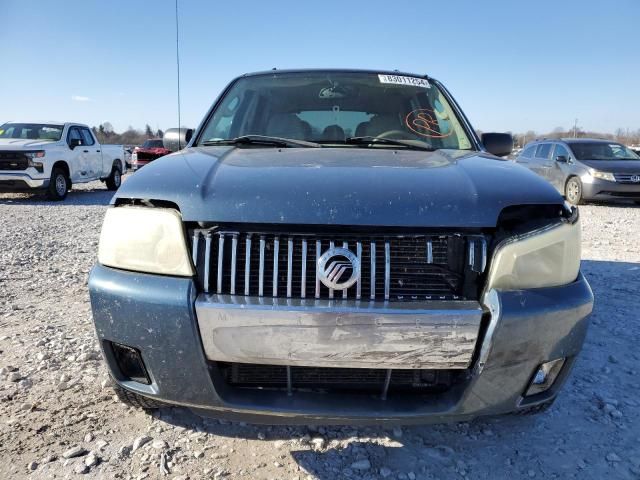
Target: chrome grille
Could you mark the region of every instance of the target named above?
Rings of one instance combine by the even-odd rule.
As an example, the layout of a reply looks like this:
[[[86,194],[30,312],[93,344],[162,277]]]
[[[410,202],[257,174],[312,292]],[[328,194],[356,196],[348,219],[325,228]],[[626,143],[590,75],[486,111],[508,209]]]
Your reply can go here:
[[[636,173],[614,173],[614,177],[616,182],[620,183],[635,184],[640,184],[640,171]]]
[[[222,231],[215,229],[192,229],[192,255],[201,287],[208,293],[268,297],[315,299],[359,299],[403,301],[466,299],[470,296],[463,293],[465,275],[480,275],[486,267],[487,243],[483,236],[441,235],[396,235],[271,233]],[[360,279],[349,288],[339,291],[326,287],[320,280],[316,270],[317,260],[326,250],[336,246],[350,249],[360,261]]]

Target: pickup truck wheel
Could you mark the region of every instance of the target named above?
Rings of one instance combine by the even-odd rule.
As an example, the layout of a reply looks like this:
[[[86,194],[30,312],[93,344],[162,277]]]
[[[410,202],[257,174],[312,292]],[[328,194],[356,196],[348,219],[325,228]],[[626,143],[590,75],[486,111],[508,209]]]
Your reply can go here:
[[[578,177],[571,177],[567,182],[565,188],[565,197],[571,204],[575,205],[579,205],[583,203],[582,192],[582,185]]]
[[[113,165],[111,173],[106,180],[106,185],[109,190],[115,191],[120,187],[121,183],[121,172],[120,167]]]
[[[47,197],[51,200],[56,201],[60,201],[66,198],[70,185],[69,179],[66,173],[63,169],[57,167],[53,169],[47,193]]]
[[[160,408],[166,406],[166,404],[150,398],[131,392],[119,386],[116,382],[111,380],[112,386],[119,400],[123,403],[130,406],[147,410],[151,410]]]

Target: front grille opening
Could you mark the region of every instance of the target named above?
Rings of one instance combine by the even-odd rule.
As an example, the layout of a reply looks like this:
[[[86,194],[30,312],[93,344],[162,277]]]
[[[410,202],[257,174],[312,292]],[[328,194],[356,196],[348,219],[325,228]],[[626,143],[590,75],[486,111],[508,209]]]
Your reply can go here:
[[[23,152],[18,152],[7,151],[3,152],[0,152],[0,170],[26,170],[28,167],[28,159]]]
[[[207,293],[213,293],[277,298],[386,300],[390,301],[475,300],[480,289],[479,280],[486,264],[486,239],[481,235],[464,236],[452,234],[446,235],[368,235],[286,234],[239,232],[223,232],[217,229],[195,229],[188,231],[192,241],[192,254],[197,270],[200,287]],[[332,291],[315,277],[318,252],[322,254],[332,246],[348,248],[355,255],[360,251],[360,280],[347,289]]]
[[[288,374],[286,366],[219,362],[214,362],[226,384],[232,387],[249,390],[267,390],[291,393],[300,392],[309,392],[321,394],[334,393],[361,393],[382,396],[385,392],[388,370],[380,369],[311,367],[291,366]],[[464,380],[469,372],[465,370],[443,370],[429,369],[401,370],[391,370],[386,395],[413,393],[418,394],[433,394],[444,393],[454,385]]]

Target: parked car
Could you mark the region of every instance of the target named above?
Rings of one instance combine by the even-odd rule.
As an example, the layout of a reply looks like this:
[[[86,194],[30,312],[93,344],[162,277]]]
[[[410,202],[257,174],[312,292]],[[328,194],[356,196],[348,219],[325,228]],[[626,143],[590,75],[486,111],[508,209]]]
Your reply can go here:
[[[528,168],[546,179],[565,195],[566,199],[573,204],[580,204],[588,200],[611,200],[630,199],[640,204],[640,156],[627,147],[619,143],[600,139],[573,138],[556,140],[539,140],[529,143],[517,158],[516,162]]]
[[[181,151],[153,162],[126,182],[113,198],[102,228],[97,264],[90,274],[89,285],[95,330],[118,395],[126,402],[151,409],[169,403],[222,417],[273,423],[404,423],[466,420],[480,415],[537,411],[551,405],[581,350],[593,304],[592,292],[580,271],[580,224],[578,214],[546,180],[501,157],[512,151],[510,134],[484,134],[481,141],[445,87],[432,77],[394,72],[338,70],[301,70],[254,73],[232,80],[189,141],[190,130],[167,130],[164,145]]]
[[[144,142],[142,146],[135,147],[132,153],[131,158],[132,169],[135,171],[155,160],[172,152],[164,147],[162,139],[149,139]]]
[[[117,190],[121,183],[121,175],[124,170],[124,154],[122,146],[100,144],[88,126],[77,123],[27,123],[9,122],[0,126],[0,192],[15,191],[45,191],[51,200],[63,200],[71,189],[73,183],[83,183],[100,179],[104,182],[109,190]]]

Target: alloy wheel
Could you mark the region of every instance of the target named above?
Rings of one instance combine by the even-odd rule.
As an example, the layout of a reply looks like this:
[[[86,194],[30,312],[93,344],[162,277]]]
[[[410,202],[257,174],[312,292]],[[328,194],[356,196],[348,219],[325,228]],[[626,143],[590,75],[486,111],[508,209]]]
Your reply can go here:
[[[63,174],[58,174],[55,179],[55,186],[56,192],[60,197],[64,196],[67,191],[68,188],[66,179]]]

